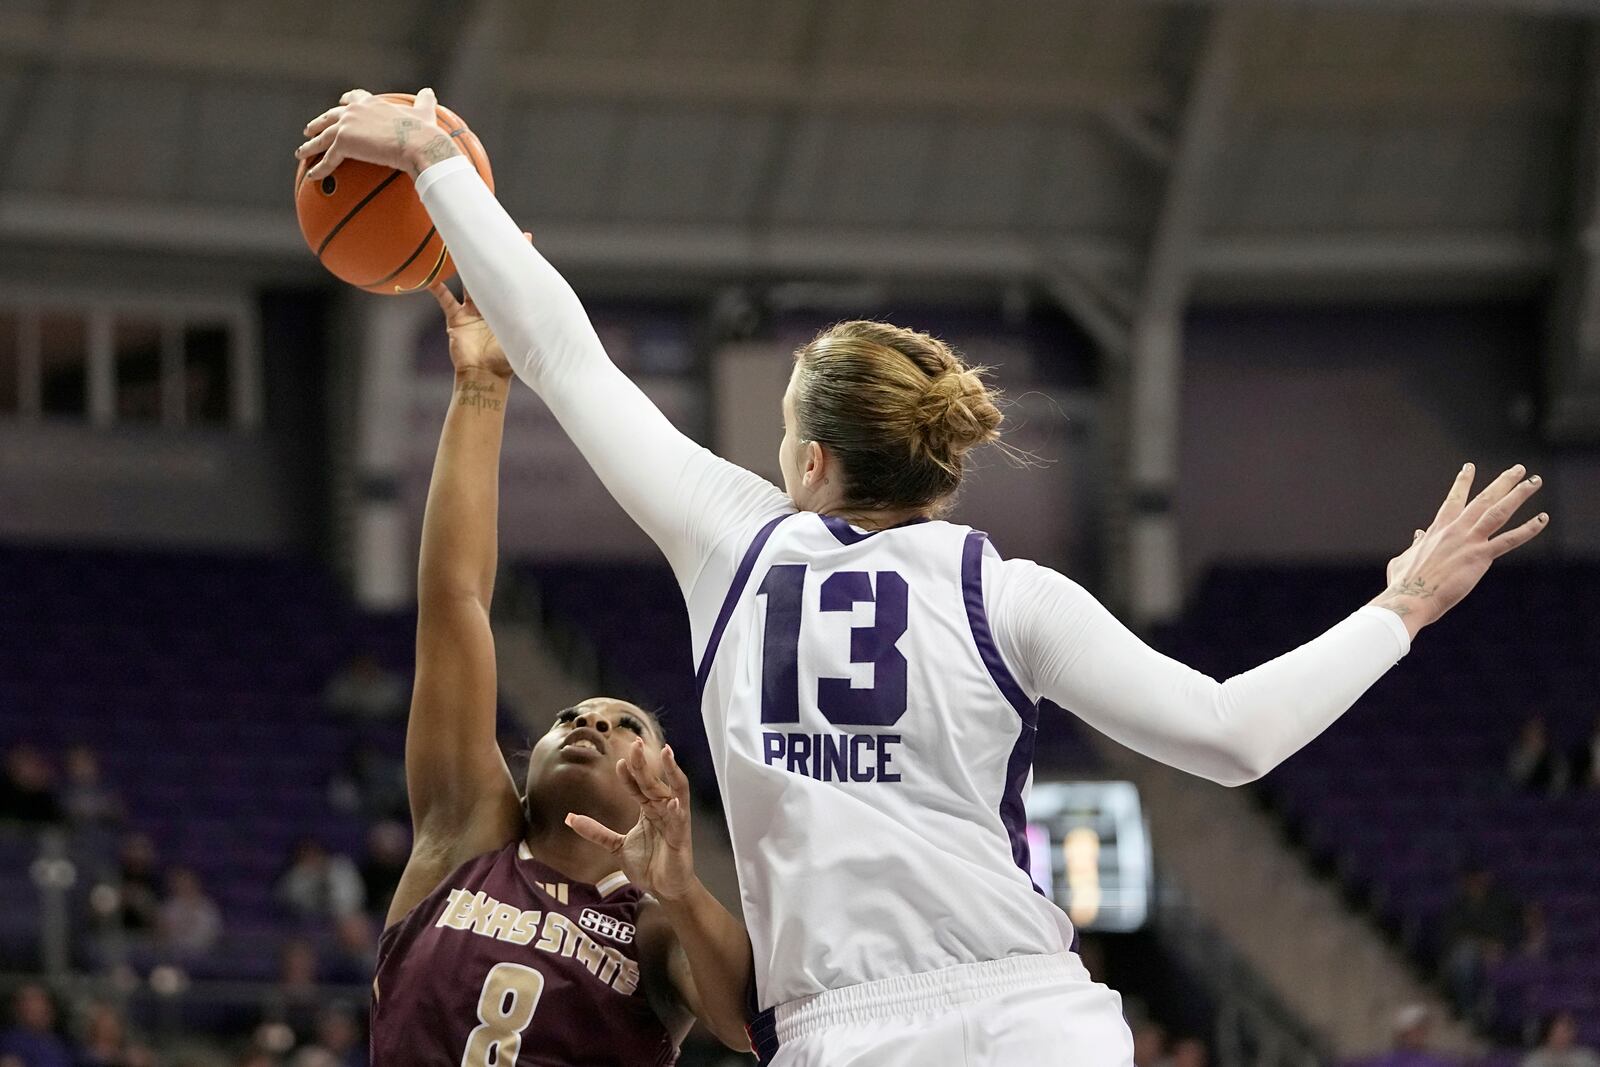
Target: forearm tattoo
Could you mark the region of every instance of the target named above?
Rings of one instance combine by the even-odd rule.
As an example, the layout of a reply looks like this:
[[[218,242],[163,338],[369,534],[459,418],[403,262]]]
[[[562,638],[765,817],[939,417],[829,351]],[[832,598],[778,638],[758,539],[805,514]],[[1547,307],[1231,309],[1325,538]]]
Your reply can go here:
[[[459,381],[457,387],[457,402],[459,406],[471,408],[481,412],[498,412],[502,410],[504,401],[498,394],[498,384],[466,378]]]
[[[1407,598],[1424,599],[1433,598],[1437,588],[1430,588],[1422,578],[1417,577],[1391,585],[1379,599],[1379,603],[1402,616],[1411,613],[1412,607],[1405,602]]]
[[[459,154],[456,145],[451,137],[441,134],[422,146],[419,153],[423,167],[429,166],[442,160]]]

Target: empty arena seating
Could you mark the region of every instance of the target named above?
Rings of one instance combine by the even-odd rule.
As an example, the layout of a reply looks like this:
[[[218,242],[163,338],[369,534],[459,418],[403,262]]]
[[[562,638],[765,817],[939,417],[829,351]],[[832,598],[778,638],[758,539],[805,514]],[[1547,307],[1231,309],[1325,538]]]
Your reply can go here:
[[[279,947],[290,933],[326,938],[326,930],[307,931],[279,908],[272,893],[295,841],[308,834],[359,858],[366,824],[360,816],[334,809],[327,784],[360,738],[399,753],[401,722],[355,723],[327,715],[319,698],[325,682],[353,652],[368,652],[409,679],[415,616],[373,618],[355,612],[322,567],[308,561],[264,557],[0,548],[0,677],[0,748],[30,741],[57,759],[71,744],[90,744],[100,756],[103,780],[123,797],[129,827],[153,837],[162,865],[194,868],[224,915],[224,934],[216,948],[188,967],[195,978],[268,979],[277,973]],[[38,947],[38,897],[27,880],[33,842],[11,834],[0,841],[0,956],[27,958]],[[85,891],[93,872],[84,870],[76,887],[74,929],[88,929]],[[73,947],[83,961],[84,938]]]
[[[1600,708],[1600,566],[1511,564],[1497,567],[1461,607],[1420,636],[1408,658],[1324,735],[1263,780],[1261,787],[1316,857],[1324,861],[1431,972],[1441,952],[1441,921],[1463,862],[1485,863],[1519,901],[1541,903],[1550,926],[1547,949],[1534,959],[1516,951],[1487,973],[1493,1004],[1492,1027],[1502,1039],[1516,1039],[1537,1019],[1560,1008],[1577,1012],[1586,1043],[1600,1042],[1600,789],[1573,788],[1555,797],[1518,790],[1507,778],[1507,756],[1522,724],[1532,713],[1546,716],[1555,746],[1566,752],[1587,737]],[[1376,593],[1382,571],[1372,564],[1355,567],[1227,567],[1209,576],[1182,624],[1159,639],[1164,650],[1219,677],[1235,673],[1318,633]]]

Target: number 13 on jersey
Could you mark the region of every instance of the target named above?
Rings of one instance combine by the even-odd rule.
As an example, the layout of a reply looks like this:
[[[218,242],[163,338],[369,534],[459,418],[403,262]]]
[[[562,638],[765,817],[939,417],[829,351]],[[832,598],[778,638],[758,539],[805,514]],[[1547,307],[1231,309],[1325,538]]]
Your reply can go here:
[[[831,727],[887,727],[895,725],[907,709],[907,661],[896,645],[908,626],[909,588],[903,577],[894,571],[837,571],[821,580],[819,611],[851,613],[859,603],[873,604],[873,623],[849,630],[849,663],[872,665],[873,684],[857,688],[848,677],[819,676],[815,681],[816,706]],[[761,722],[765,726],[801,723],[799,654],[804,628],[808,567],[803,564],[776,564],[769,569],[756,593],[765,600],[766,623],[763,647]],[[892,764],[900,734],[835,731],[810,732],[763,730],[763,757],[766,763],[824,781],[899,782],[901,776]]]

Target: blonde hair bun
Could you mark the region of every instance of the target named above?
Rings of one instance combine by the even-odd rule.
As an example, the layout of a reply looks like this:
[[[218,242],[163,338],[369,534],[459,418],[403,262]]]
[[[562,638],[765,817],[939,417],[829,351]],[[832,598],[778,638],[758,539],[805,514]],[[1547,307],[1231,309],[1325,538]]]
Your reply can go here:
[[[931,378],[916,409],[916,435],[912,443],[914,451],[920,451],[941,465],[958,469],[962,457],[973,448],[999,440],[1003,417],[982,377],[983,368],[965,368],[957,365]]]
[[[847,473],[851,504],[867,507],[919,507],[939,504],[956,491],[964,472],[964,456],[975,447],[1000,440],[1003,417],[997,404],[998,394],[983,381],[984,367],[968,367],[946,343],[928,334],[879,322],[860,320],[839,323],[819,335],[795,354],[799,367],[794,407],[802,439],[824,443],[839,456]]]

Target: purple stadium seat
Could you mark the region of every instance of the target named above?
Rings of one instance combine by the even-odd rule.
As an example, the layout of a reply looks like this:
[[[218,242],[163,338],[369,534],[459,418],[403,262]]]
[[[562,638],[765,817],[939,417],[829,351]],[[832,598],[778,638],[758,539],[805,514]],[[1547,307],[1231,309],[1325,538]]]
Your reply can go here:
[[[1398,670],[1382,680],[1335,726],[1267,778],[1260,787],[1297,830],[1306,847],[1368,893],[1378,917],[1409,938],[1422,958],[1439,950],[1439,924],[1463,860],[1481,858],[1522,898],[1543,904],[1551,934],[1546,958],[1506,960],[1490,975],[1505,1033],[1520,1033],[1541,1013],[1563,1006],[1576,1012],[1590,1041],[1600,1029],[1600,790],[1554,798],[1518,794],[1505,780],[1506,754],[1520,722],[1535,709],[1546,716],[1554,739],[1567,746],[1583,739],[1599,711],[1600,662],[1593,654],[1600,632],[1600,565],[1566,563],[1499,567],[1459,612],[1428,633]],[[1221,567],[1208,577],[1186,617],[1157,643],[1201,669],[1223,677],[1250,667],[1266,656],[1310,638],[1370,596],[1371,567]]]

